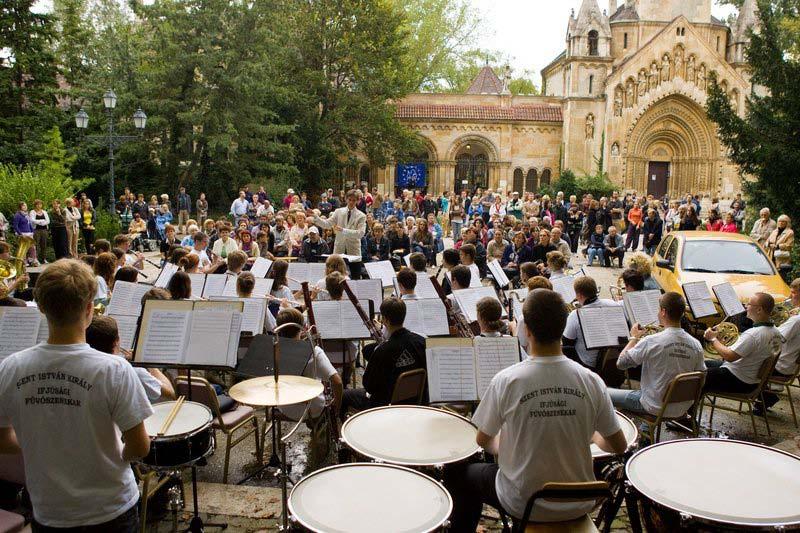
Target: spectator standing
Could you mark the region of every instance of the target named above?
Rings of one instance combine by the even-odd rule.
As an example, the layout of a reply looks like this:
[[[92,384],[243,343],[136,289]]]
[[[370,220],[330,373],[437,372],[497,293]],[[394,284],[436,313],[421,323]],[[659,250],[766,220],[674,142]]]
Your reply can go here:
[[[647,254],[652,256],[655,252],[655,250],[660,243],[663,235],[663,222],[658,216],[655,209],[651,208],[648,211],[642,227],[643,239],[643,246]]]
[[[18,210],[15,214],[12,220],[12,225],[14,232],[17,236],[24,236],[33,239],[33,235],[34,229],[29,218],[28,208],[26,202],[20,202],[18,205]],[[38,266],[38,262],[36,252],[35,245],[30,247],[27,258],[28,265]]]
[[[234,218],[234,222],[238,224],[239,220],[247,216],[249,206],[249,202],[247,201],[244,189],[239,191],[239,197],[234,200],[231,206],[230,213]]]
[[[628,229],[627,238],[625,244],[625,249],[630,249],[635,252],[637,248],[642,226],[643,216],[643,212],[639,202],[636,202],[628,213],[627,218],[629,224]]]
[[[50,218],[50,228],[52,236],[54,252],[56,260],[69,256],[69,246],[66,225],[66,211],[62,209],[60,200],[56,199],[52,201],[52,208],[49,214]]]
[[[750,233],[751,238],[760,245],[765,247],[768,239],[772,233],[777,227],[777,223],[771,219],[771,214],[769,208],[764,208],[759,212],[760,217],[755,223]]]
[[[179,189],[179,193],[176,200],[178,213],[178,233],[185,233],[186,223],[190,216],[191,210],[191,199],[189,195],[186,191],[185,187],[181,186]]]
[[[77,248],[80,232],[80,228],[81,212],[75,205],[73,198],[65,198],[65,221],[68,243],[68,250],[70,255],[74,258],[78,258],[78,248]]]
[[[725,216],[725,220],[722,226],[720,231],[724,232],[733,233],[738,233],[739,229],[732,212],[728,212]]]
[[[794,234],[791,228],[791,219],[786,215],[781,215],[778,219],[776,229],[772,231],[767,241],[766,247],[776,266],[779,267],[786,265],[791,265],[792,261],[791,256],[791,252],[794,245]]]
[[[80,227],[84,242],[85,249],[87,254],[93,254],[94,250],[95,232],[96,214],[95,210],[92,206],[91,200],[87,198],[83,202],[80,217]]]
[[[36,245],[37,255],[37,259],[40,264],[46,264],[47,239],[49,231],[50,219],[48,214],[43,208],[43,202],[37,198],[34,202],[34,208],[30,213],[29,217],[34,230],[34,240]]]
[[[196,201],[196,208],[197,220],[200,227],[203,227],[203,225],[208,216],[208,211],[209,205],[204,192],[201,192],[198,199]]]

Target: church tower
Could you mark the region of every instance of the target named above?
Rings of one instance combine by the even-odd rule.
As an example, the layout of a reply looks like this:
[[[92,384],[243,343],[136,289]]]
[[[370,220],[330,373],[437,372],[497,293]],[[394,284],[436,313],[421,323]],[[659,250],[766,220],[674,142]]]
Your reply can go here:
[[[758,18],[756,0],[746,0],[741,8],[736,22],[732,29],[731,39],[728,48],[728,61],[738,70],[744,67],[746,62],[745,52],[750,40],[749,31],[757,29],[758,23]]]
[[[611,54],[611,30],[608,16],[600,10],[596,0],[583,0],[577,17],[572,13],[569,20],[568,27],[566,58],[569,75],[566,86],[565,96],[590,97],[600,95],[604,87],[605,79],[610,70]]]

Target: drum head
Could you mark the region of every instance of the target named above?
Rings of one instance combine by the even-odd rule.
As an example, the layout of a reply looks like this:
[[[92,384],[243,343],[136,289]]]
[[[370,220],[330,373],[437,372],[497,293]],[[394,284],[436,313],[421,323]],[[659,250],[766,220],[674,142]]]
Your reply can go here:
[[[635,423],[629,418],[619,412],[616,412],[616,416],[623,432],[627,443],[627,448],[629,451],[634,444],[638,441],[638,429]],[[613,455],[600,449],[596,444],[591,443],[590,448],[594,459],[609,457]]]
[[[425,475],[407,468],[382,464],[354,463],[325,468],[314,473],[301,480],[292,490],[289,497],[289,510],[292,517],[304,527],[315,532],[337,533],[412,532],[428,532],[438,529],[452,513],[452,499],[442,485]]]
[[[765,527],[800,524],[800,506],[797,501],[800,490],[800,458],[772,448],[740,441],[713,439],[691,439],[660,443],[641,450],[631,458],[626,467],[627,476],[637,491],[647,498],[665,507],[707,521],[735,526]]]
[[[203,428],[212,422],[213,417],[210,409],[204,405],[196,402],[185,401],[174,420],[165,433],[163,437],[169,437],[186,435],[191,434],[198,430]],[[172,410],[176,402],[170,401],[153,405],[154,413],[144,421],[145,428],[149,436],[156,437],[166,419]]]
[[[364,411],[348,419],[342,427],[342,438],[349,447],[363,456],[389,463],[410,466],[429,466],[457,462],[472,456],[481,449],[476,443],[477,429],[470,421],[458,415],[439,409],[415,406],[387,406]]]

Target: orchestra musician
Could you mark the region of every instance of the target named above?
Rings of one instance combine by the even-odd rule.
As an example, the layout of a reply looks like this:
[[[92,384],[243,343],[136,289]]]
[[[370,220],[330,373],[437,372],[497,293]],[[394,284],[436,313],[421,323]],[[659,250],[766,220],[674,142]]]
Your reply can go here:
[[[148,454],[151,443],[143,423],[154,411],[132,366],[121,357],[111,357],[86,345],[86,329],[92,321],[97,282],[92,272],[84,263],[70,259],[62,259],[47,266],[38,278],[34,292],[40,309],[46,317],[49,329],[48,341],[11,355],[0,364],[0,454],[23,454],[26,486],[33,508],[33,532],[54,532],[66,528],[83,531],[138,532],[138,512],[139,490],[129,463]]]
[[[497,456],[497,463],[460,464],[445,473],[445,485],[453,497],[452,530],[458,532],[476,531],[484,503],[518,519],[522,517],[528,499],[548,481],[585,482],[594,480],[593,463],[589,443],[593,441],[603,450],[621,455],[627,445],[604,384],[598,376],[562,355],[560,340],[568,318],[563,299],[553,291],[538,289],[528,295],[523,312],[529,339],[528,358],[497,373],[492,380],[472,419],[478,430],[477,443],[488,452]],[[534,521],[553,521],[574,519],[589,511],[584,504],[544,503],[536,507],[530,519]]]
[[[397,280],[400,293],[399,296],[401,300],[414,300],[418,299],[415,290],[417,283],[417,274],[411,269],[403,267],[397,274]]]
[[[30,279],[27,274],[20,274],[18,273],[16,277],[3,280],[0,280],[0,284],[5,286],[6,297],[10,297],[14,296],[15,291],[20,284],[27,283]],[[6,242],[0,242],[0,261],[11,262],[11,256],[10,245]]]
[[[244,267],[247,263],[248,258],[246,253],[239,250],[235,250],[228,255],[227,262],[227,269],[226,274],[230,276],[237,276],[242,273]]]
[[[664,327],[663,331],[645,337],[645,330],[637,323],[631,328],[629,341],[618,358],[617,366],[620,370],[641,367],[641,385],[639,390],[608,389],[614,407],[636,413],[643,413],[658,416],[662,407],[662,400],[667,389],[674,378],[681,373],[706,370],[703,358],[703,348],[700,342],[681,328],[681,323],[686,307],[686,302],[683,296],[674,292],[668,292],[661,296],[659,303],[659,324]],[[691,405],[690,401],[682,404],[671,405],[664,415],[675,418],[684,414]]]
[[[423,253],[415,252],[410,255],[409,260],[410,268],[415,272],[427,273],[427,258]]]
[[[404,372],[420,368],[426,368],[425,357],[425,338],[402,327],[406,316],[406,304],[400,299],[393,296],[384,300],[380,307],[381,321],[388,335],[385,341],[376,346],[367,364],[363,378],[363,389],[345,389],[339,416],[343,421],[349,409],[358,411],[389,404],[398,377]],[[424,396],[424,403],[427,403],[427,392]]]
[[[528,344],[528,334],[523,317],[514,317],[515,319],[510,323],[510,327],[512,335],[516,335],[523,350],[527,350]],[[546,278],[542,276],[535,276],[527,280],[526,286],[528,290],[528,295],[537,289],[553,290],[552,283]]]
[[[124,234],[119,234],[114,237],[114,248],[119,248],[125,255],[125,264],[133,267],[138,270],[142,270],[144,266],[144,255],[138,252],[129,252],[131,243],[131,240],[129,236]]]
[[[580,325],[576,309],[570,313],[564,332],[563,345],[571,349],[564,351],[567,356],[575,359],[589,369],[595,369],[599,350],[595,349],[591,350],[587,349],[584,337]],[[587,276],[576,278],[573,285],[577,301],[582,308],[607,307],[618,306],[618,303],[611,300],[599,298],[597,285],[594,279]]]
[[[242,298],[250,298],[255,287],[255,278],[253,274],[249,272],[243,272],[237,277],[236,284],[237,297]]]
[[[800,349],[800,314],[795,313],[788,318],[778,329],[784,340],[779,358],[773,372],[773,376],[784,378],[794,375],[796,368],[796,363]],[[800,278],[796,278],[790,285],[791,302],[791,306],[794,310],[800,308]],[[766,405],[766,409],[771,408],[778,400],[778,395],[770,391],[764,391],[764,398]],[[757,404],[756,411],[763,409],[763,406]]]
[[[470,287],[471,278],[473,274],[468,266],[463,265],[459,265],[450,270],[450,281],[453,291],[457,290],[466,289]]]
[[[497,337],[504,336],[504,331],[508,328],[502,317],[502,307],[500,302],[496,299],[487,296],[479,300],[476,305],[477,315],[477,319],[480,329],[480,336],[485,337]]]
[[[448,248],[443,251],[442,256],[442,268],[446,271],[445,275],[442,279],[441,285],[444,293],[446,295],[452,294],[452,286],[449,277],[446,273],[451,273],[453,268],[459,265],[460,261],[460,256],[458,251],[452,248]]]

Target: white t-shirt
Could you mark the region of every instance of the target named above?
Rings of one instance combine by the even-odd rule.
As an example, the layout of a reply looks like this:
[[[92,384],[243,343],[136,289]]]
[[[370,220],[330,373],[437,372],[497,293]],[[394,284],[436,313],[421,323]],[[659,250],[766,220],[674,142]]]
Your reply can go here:
[[[138,367],[134,367],[134,370],[143,387],[149,401],[152,403],[156,402],[161,396],[161,384],[146,368]]]
[[[575,349],[582,362],[588,367],[595,368],[599,349],[587,350],[584,338],[579,322],[577,310],[571,312],[568,317],[563,336],[570,340],[576,340]],[[584,308],[606,307],[617,307],[620,303],[605,299],[599,299],[589,304],[585,304]]]
[[[778,329],[784,340],[780,356],[776,366],[775,370],[786,375],[790,375],[795,371],[798,353],[800,353],[800,315],[790,317],[784,324],[782,324]]]
[[[285,299],[290,302],[294,302],[294,296],[290,288],[286,284],[280,288],[271,290],[271,295],[276,298],[281,299]]]
[[[135,427],[154,412],[132,366],[121,357],[113,357],[93,349],[88,344],[56,345],[43,343],[9,356],[0,365],[0,427],[13,426],[23,451],[26,478],[36,520],[46,526],[68,528],[107,522],[129,510],[139,500],[139,491],[130,466],[122,457],[121,433]]]
[[[303,376],[314,379],[323,381],[327,381],[338,372],[332,365],[325,352],[321,347],[315,346],[314,355],[310,358],[303,372]],[[312,418],[318,418],[324,409],[325,401],[325,397],[324,392],[318,396],[311,400],[308,417]],[[302,415],[305,408],[305,403],[299,403],[281,407],[282,413],[292,420],[298,420]],[[316,373],[313,371],[316,363]]]
[[[681,373],[705,370],[702,346],[699,341],[680,328],[666,328],[663,332],[643,338],[633,347],[619,357],[617,364],[618,368],[625,369],[642,366],[641,381],[641,404],[648,413],[656,415],[660,412],[664,395],[674,377]],[[693,404],[689,401],[671,405],[665,414],[670,417],[679,417]]]
[[[104,299],[108,298],[108,286],[106,280],[102,276],[96,275],[97,287],[96,295],[95,296],[95,300]]]
[[[530,357],[498,373],[493,379],[473,417],[473,421],[481,432],[494,437],[501,431],[498,458],[499,470],[495,482],[499,501],[512,516],[521,517],[528,499],[548,481],[582,482],[595,480],[590,442],[595,431],[606,437],[616,434],[620,429],[608,392],[600,377],[564,356],[550,357]],[[588,511],[584,506],[538,506],[532,519],[550,521],[576,518]]]
[[[781,349],[782,339],[780,332],[773,326],[756,326],[742,332],[737,342],[729,348],[741,357],[738,361],[730,362],[725,362],[722,366],[727,369],[742,382],[753,385],[758,383],[758,373],[763,361],[771,356],[779,354]]]
[[[208,266],[211,265],[211,261],[208,255],[206,250],[200,251],[194,248],[192,248],[189,253],[189,255],[194,255],[199,257],[199,269],[203,269]]]

